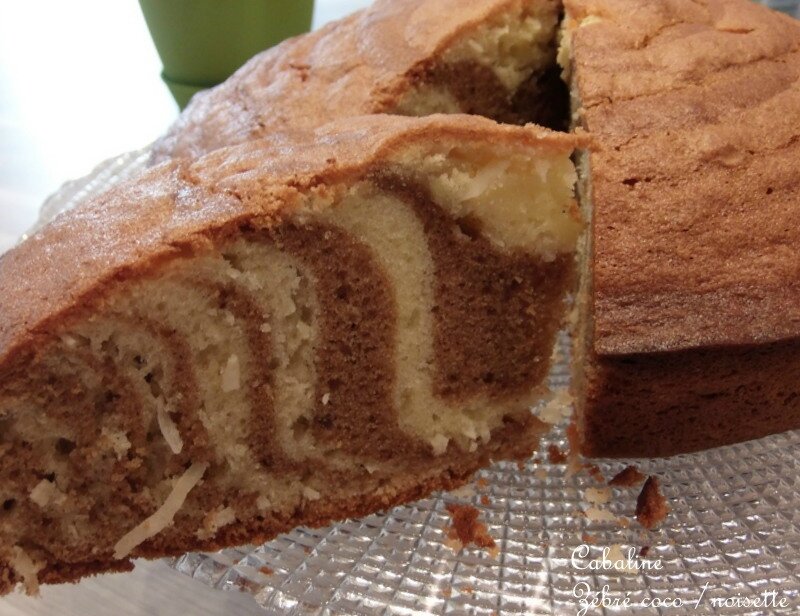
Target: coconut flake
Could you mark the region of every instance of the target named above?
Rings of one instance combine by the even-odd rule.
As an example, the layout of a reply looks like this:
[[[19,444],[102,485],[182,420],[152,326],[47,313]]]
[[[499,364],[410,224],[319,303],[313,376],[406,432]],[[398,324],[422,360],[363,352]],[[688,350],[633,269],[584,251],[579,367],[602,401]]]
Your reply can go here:
[[[183,505],[189,493],[202,478],[209,465],[206,461],[201,463],[193,463],[175,483],[171,492],[158,510],[122,537],[114,547],[114,559],[124,559],[134,549],[140,544],[161,532],[173,522],[174,517]]]
[[[157,412],[157,421],[163,437],[173,453],[177,455],[181,453],[183,446],[183,441],[177,426],[164,406],[158,405]]]
[[[30,492],[29,497],[35,504],[44,509],[51,503],[58,505],[62,504],[67,497],[59,490],[54,483],[46,479],[42,479]]]
[[[302,490],[303,495],[306,499],[312,501],[321,499],[321,494],[316,490],[310,487],[304,486]]]
[[[237,355],[233,354],[229,358],[226,364],[221,371],[222,381],[222,392],[227,393],[238,390],[240,387],[240,363]]]
[[[12,551],[12,556],[9,563],[16,573],[22,580],[25,590],[28,595],[39,596],[39,586],[38,575],[45,563],[36,563],[32,559],[23,549],[18,546],[13,546]]]
[[[101,433],[108,441],[118,459],[122,459],[131,447],[131,443],[124,432],[110,430],[104,426],[101,431]]]
[[[429,440],[430,443],[433,449],[433,452],[436,456],[444,454],[446,452],[450,439],[446,436],[441,434],[437,434]]]

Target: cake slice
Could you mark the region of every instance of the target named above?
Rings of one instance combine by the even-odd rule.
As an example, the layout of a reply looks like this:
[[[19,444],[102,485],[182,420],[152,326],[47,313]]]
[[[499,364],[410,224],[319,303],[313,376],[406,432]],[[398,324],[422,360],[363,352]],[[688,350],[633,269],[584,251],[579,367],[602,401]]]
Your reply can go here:
[[[311,134],[283,134],[216,152],[195,162],[175,160],[64,214],[0,259],[0,413],[3,463],[0,469],[0,589],[74,580],[94,572],[130,569],[133,557],[157,557],[267,540],[291,528],[371,513],[460,483],[491,459],[524,459],[530,455],[544,426],[528,410],[540,398],[574,270],[573,253],[583,226],[573,196],[575,173],[570,157],[578,139],[535,127],[501,127],[488,120],[461,115],[413,119],[378,115],[333,123]]]
[[[483,115],[499,121],[520,124],[531,122],[559,130],[568,127],[569,95],[556,64],[556,40],[561,3],[556,0],[377,0],[371,7],[257,55],[223,84],[196,96],[166,136],[154,146],[154,160],[194,156],[284,130],[313,130],[328,121],[363,114],[386,113],[417,116],[458,112]]]
[[[566,41],[561,56],[571,75],[576,121],[593,136],[598,149],[583,157],[580,170],[587,215],[593,218],[584,257],[580,324],[576,357],[577,420],[584,453],[593,456],[665,456],[757,438],[800,426],[800,22],[746,0],[566,0]]]

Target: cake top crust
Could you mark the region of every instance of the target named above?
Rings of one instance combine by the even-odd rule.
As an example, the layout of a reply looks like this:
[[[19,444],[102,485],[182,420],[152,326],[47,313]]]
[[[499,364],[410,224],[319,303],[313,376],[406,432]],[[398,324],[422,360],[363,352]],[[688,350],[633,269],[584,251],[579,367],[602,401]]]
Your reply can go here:
[[[457,38],[499,13],[524,4],[524,0],[482,0],[476,3],[457,0],[379,0],[371,6],[313,32],[289,40],[254,57],[222,85],[196,96],[165,137],[155,144],[154,159],[160,161],[172,157],[196,157],[216,149],[264,136],[276,131],[312,129],[337,118],[383,112],[408,86],[406,76],[412,69],[433,59]],[[536,0],[542,4],[553,4],[556,0]]]
[[[128,278],[145,275],[163,261],[207,250],[211,242],[237,232],[242,224],[268,228],[281,222],[303,205],[326,207],[346,186],[367,177],[372,170],[401,162],[404,153],[418,146],[430,150],[446,144],[457,146],[474,142],[498,152],[507,146],[511,152],[533,147],[541,155],[568,153],[587,140],[534,126],[522,127],[504,126],[476,116],[440,115],[421,119],[382,115],[344,119],[320,128],[314,132],[277,133],[267,138],[219,150],[194,162],[181,159],[168,161],[62,214],[0,258],[0,315],[0,372],[11,356],[23,348],[31,350],[33,340],[69,315],[74,308],[87,309],[96,301],[101,301],[106,289]]]
[[[595,353],[610,355],[756,344],[800,337],[800,32],[800,22],[746,0],[566,0],[567,13],[575,20],[572,38],[572,74],[582,105],[583,123],[599,146],[590,156],[593,200],[593,342]]]

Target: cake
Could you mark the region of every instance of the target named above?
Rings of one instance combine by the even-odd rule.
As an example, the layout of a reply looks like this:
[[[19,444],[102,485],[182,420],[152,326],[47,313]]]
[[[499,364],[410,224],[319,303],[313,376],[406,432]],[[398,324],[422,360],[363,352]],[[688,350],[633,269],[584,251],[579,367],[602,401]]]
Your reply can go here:
[[[311,130],[337,118],[379,113],[419,116],[435,113],[472,113],[515,124],[533,122],[552,128],[567,128],[569,95],[556,64],[556,37],[561,7],[557,0],[378,0],[373,6],[311,33],[289,40],[254,57],[222,85],[196,96],[166,136],[155,144],[153,155],[155,162],[176,157],[195,157],[217,149],[285,130]]]
[[[572,81],[576,122],[590,132],[598,147],[582,159],[581,181],[587,216],[593,218],[584,257],[575,374],[578,427],[585,455],[621,457],[667,456],[761,437],[800,426],[800,80],[800,22],[745,0],[631,0],[566,0],[566,40],[561,54]]]
[[[94,572],[130,569],[132,557],[155,557],[264,541],[299,525],[313,526],[381,510],[459,484],[492,459],[526,459],[545,427],[529,410],[543,395],[555,337],[563,321],[566,291],[574,284],[574,252],[583,226],[573,193],[576,177],[570,156],[581,139],[535,127],[500,126],[487,119],[458,115],[411,118],[375,115],[338,121],[311,132],[286,133],[216,151],[198,160],[174,159],[62,215],[0,258],[0,408],[3,464],[0,470],[0,593],[21,582],[32,592],[41,583],[70,581]]]
[[[565,6],[546,0],[379,0],[373,7],[256,57],[226,83],[198,97],[154,149],[151,172],[59,218],[0,260],[0,412],[4,453],[1,591],[130,567],[130,557],[152,557],[268,539],[290,528],[373,512],[461,482],[491,459],[527,458],[545,427],[527,411],[541,396],[567,289],[577,297],[573,313],[575,421],[570,432],[586,456],[665,456],[755,438],[800,426],[800,174],[800,26],[794,20],[743,0],[565,0]],[[573,201],[575,147],[578,191],[587,233]],[[571,135],[527,125],[531,121],[576,131]],[[580,236],[580,274],[573,277],[573,256]]]
[[[800,251],[800,195],[798,165],[800,113],[800,26],[795,19],[745,0],[566,0],[563,7],[548,1],[379,0],[372,8],[257,57],[226,84],[196,99],[157,148],[157,158],[190,155],[286,126],[305,129],[318,118],[365,113],[469,112],[504,122],[536,121],[558,128],[569,122],[588,131],[597,147],[581,156],[580,175],[585,216],[595,219],[585,240],[576,314],[573,388],[582,453],[594,457],[656,457],[710,448],[800,427]]]

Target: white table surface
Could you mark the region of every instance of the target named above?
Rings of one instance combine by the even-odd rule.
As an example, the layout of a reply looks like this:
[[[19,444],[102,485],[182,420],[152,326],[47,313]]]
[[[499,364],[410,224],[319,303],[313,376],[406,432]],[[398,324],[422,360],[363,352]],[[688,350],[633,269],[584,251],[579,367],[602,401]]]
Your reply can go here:
[[[98,163],[117,154],[146,146],[167,129],[179,111],[159,77],[161,65],[135,0],[0,0],[0,253],[9,247],[34,221],[42,201],[65,181],[86,174]],[[140,563],[132,574],[100,576],[77,585],[44,587],[38,600],[16,594],[0,599],[0,616],[25,615],[93,616],[163,615],[264,614],[248,594],[215,590],[174,571],[161,561]],[[368,4],[370,0],[317,0],[315,27]]]

